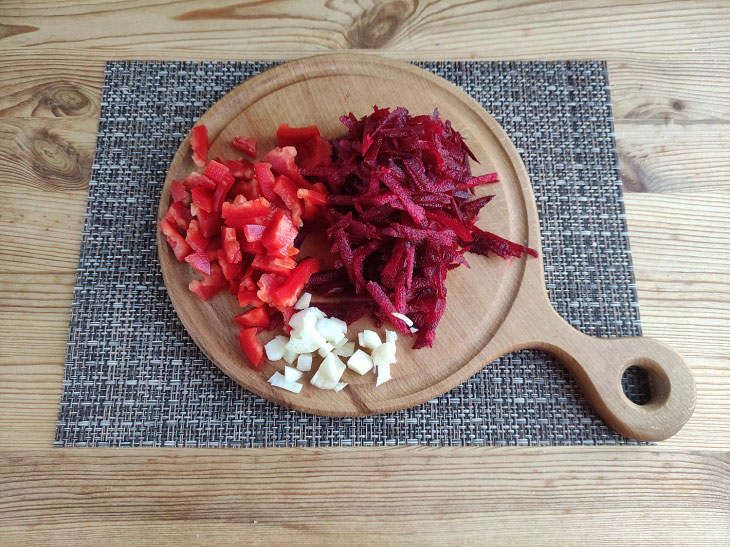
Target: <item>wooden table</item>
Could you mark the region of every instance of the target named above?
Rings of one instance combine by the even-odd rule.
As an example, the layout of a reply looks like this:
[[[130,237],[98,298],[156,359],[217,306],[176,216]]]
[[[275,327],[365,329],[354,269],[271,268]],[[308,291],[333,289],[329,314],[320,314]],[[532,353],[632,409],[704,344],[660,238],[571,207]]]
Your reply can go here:
[[[730,5],[726,2],[396,2],[386,3],[222,2],[75,1],[0,2],[0,544],[199,543],[218,541],[329,543],[401,542],[498,543],[730,543],[730,62]],[[60,394],[69,317],[100,104],[104,62],[111,59],[284,59],[349,48],[405,59],[606,59],[609,63],[617,137],[644,332],[673,346],[687,358],[697,378],[698,402],[694,417],[676,437],[652,447],[582,448],[234,449],[53,449],[52,444]]]

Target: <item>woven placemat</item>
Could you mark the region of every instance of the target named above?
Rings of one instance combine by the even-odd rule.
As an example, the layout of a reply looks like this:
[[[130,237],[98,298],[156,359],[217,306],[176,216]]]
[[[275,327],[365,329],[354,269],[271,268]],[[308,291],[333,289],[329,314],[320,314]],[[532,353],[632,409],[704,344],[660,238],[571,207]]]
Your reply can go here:
[[[235,63],[115,62],[107,64],[97,142],[72,312],[56,446],[265,446],[615,444],[632,442],[611,431],[587,406],[569,374],[548,355],[523,350],[501,358],[449,393],[409,410],[368,418],[340,419],[306,415],[279,407],[237,386],[208,361],[186,333],[170,303],[161,276],[155,245],[156,209],[168,165],[185,134],[206,109],[237,84],[273,65],[266,62]],[[529,171],[540,215],[544,264],[550,297],[557,310],[576,327],[590,335],[621,336],[641,334],[614,142],[606,65],[602,62],[426,62],[417,64],[457,84],[479,101],[503,126],[516,145]],[[623,384],[633,401],[647,397],[646,379],[628,375]]]

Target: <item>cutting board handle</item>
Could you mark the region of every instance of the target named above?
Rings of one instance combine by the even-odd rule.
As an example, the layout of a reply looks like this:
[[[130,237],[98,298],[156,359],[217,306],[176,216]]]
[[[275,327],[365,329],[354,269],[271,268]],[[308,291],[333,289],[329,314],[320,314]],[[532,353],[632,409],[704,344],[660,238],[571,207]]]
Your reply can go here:
[[[665,345],[653,339],[642,337],[620,338],[597,338],[579,332],[558,315],[550,305],[549,313],[533,315],[522,319],[522,331],[526,335],[518,347],[543,350],[556,356],[572,374],[588,401],[613,429],[625,436],[642,441],[657,441],[667,439],[678,431],[690,418],[694,410],[696,399],[694,379],[687,365],[681,356]],[[649,375],[652,387],[651,397],[647,404],[639,405],[628,399],[622,388],[621,381],[624,373],[630,366],[636,366],[645,370]]]

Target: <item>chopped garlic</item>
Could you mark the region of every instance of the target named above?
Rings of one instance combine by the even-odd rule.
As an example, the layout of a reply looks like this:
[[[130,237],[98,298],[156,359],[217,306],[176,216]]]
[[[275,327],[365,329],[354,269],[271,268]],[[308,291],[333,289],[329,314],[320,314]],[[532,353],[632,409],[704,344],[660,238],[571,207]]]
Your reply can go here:
[[[286,344],[285,346],[285,350],[288,350],[298,354],[310,353],[317,350],[319,346],[312,341],[311,339],[307,339],[296,336],[292,336]]]
[[[270,361],[276,361],[281,359],[284,355],[285,351],[285,347],[288,341],[288,339],[284,336],[277,336],[265,345],[265,349],[267,357]]]
[[[376,383],[376,387],[390,380],[391,379],[390,368],[390,363],[384,364],[378,366],[378,373]]]
[[[284,375],[276,371],[272,377],[267,381],[272,385],[286,390],[294,393],[298,393],[301,391],[303,384],[293,381],[287,381]]]
[[[307,292],[303,292],[300,296],[293,308],[297,310],[302,310],[306,309],[310,306],[312,295]]]
[[[372,353],[371,355],[374,365],[379,368],[383,365],[389,365],[396,362],[396,347],[394,342],[387,342],[377,347]]]
[[[340,339],[345,333],[347,329],[346,323],[336,318],[320,318],[316,324],[316,330],[329,342],[333,342]]]
[[[301,371],[307,372],[311,370],[312,362],[312,355],[313,354],[309,353],[299,355],[296,368]]]
[[[284,372],[284,376],[287,381],[294,382],[298,381],[302,376],[303,372],[296,369],[285,365]]]
[[[325,357],[335,348],[328,342],[325,342],[325,344],[319,348],[318,352],[320,356]]]
[[[412,327],[413,326],[413,322],[411,319],[404,315],[393,311],[391,315],[405,322],[408,327]]]
[[[373,350],[382,344],[381,340],[378,334],[371,330],[364,330],[362,333],[363,342],[360,345],[365,348]]]
[[[363,375],[373,368],[373,362],[370,356],[359,348],[347,361],[347,367],[359,374]]]
[[[354,354],[355,348],[355,342],[348,342],[337,349],[336,347],[334,350],[335,355],[345,357],[349,357]]]

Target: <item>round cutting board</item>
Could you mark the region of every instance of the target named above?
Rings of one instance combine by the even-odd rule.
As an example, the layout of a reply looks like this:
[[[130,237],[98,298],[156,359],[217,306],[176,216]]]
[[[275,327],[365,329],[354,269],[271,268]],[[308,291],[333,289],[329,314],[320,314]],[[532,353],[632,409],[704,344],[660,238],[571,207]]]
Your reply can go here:
[[[392,380],[376,388],[373,372],[361,377],[348,369],[342,379],[349,384],[342,392],[322,391],[308,384],[308,372],[301,393],[295,395],[266,383],[275,370],[283,371],[283,362],[267,363],[261,371],[252,370],[239,350],[233,317],[242,311],[235,298],[223,293],[204,303],[186,288],[195,275],[187,265],[178,263],[158,230],[158,250],[165,283],[175,309],[194,341],[223,372],[251,391],[274,402],[303,412],[333,416],[360,416],[394,411],[422,403],[457,386],[500,355],[522,348],[542,349],[557,355],[573,374],[590,403],[616,431],[641,440],[658,440],[670,436],[684,424],[694,410],[694,381],[682,358],[665,346],[647,338],[595,339],[574,330],[552,309],[545,290],[542,260],[526,257],[506,262],[498,257],[469,256],[470,268],[461,267],[449,273],[447,307],[432,349],[411,350],[412,339],[398,338],[398,362],[392,366]],[[413,115],[433,112],[435,108],[461,132],[481,164],[473,164],[474,175],[497,171],[501,182],[478,192],[497,195],[482,213],[478,226],[540,251],[539,222],[529,179],[517,152],[500,125],[467,94],[441,78],[409,64],[368,55],[334,54],[298,60],[272,68],[236,87],[204,114],[199,123],[207,125],[211,145],[209,157],[238,157],[229,142],[236,134],[255,137],[261,152],[276,146],[275,132],[281,122],[292,126],[317,125],[327,139],[345,133],[338,117],[352,111],[358,118],[372,111],[373,105],[407,108]],[[626,399],[621,387],[621,376],[629,365],[646,368],[654,382],[653,399],[641,407]],[[188,137],[181,145],[168,171],[158,215],[163,217],[170,203],[170,181],[183,178],[194,168]],[[354,340],[358,331],[373,325],[365,319],[349,327],[348,337]],[[321,253],[315,242],[309,241],[302,252]],[[276,333],[261,334],[264,343]]]

